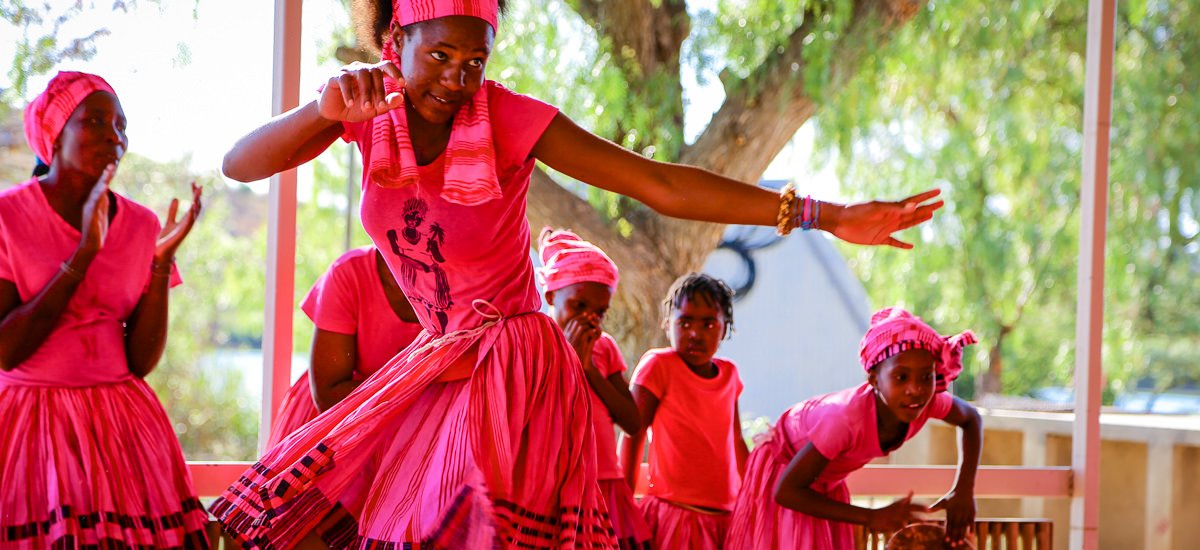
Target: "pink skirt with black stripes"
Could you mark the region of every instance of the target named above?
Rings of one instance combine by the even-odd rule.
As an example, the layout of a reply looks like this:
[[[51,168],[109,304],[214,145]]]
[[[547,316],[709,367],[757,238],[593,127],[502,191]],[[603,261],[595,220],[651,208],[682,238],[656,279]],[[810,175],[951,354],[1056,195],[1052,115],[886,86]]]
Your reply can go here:
[[[730,517],[730,513],[709,513],[682,507],[653,496],[646,496],[641,503],[641,509],[653,534],[653,546],[660,549],[719,550],[723,548]]]
[[[773,431],[779,428],[773,428],[766,438],[761,439],[747,460],[746,471],[731,519],[725,547],[729,550],[755,550],[761,548],[783,548],[805,550],[838,550],[855,548],[852,525],[811,516],[782,507],[775,502],[774,490],[782,473],[793,455],[784,449],[783,438]],[[844,482],[837,482],[830,486],[813,488],[834,501],[850,503],[850,494]]]
[[[287,391],[272,423],[270,435],[268,442],[268,448],[273,447],[319,414],[315,404],[309,382],[309,374],[307,370]]]
[[[0,549],[78,548],[209,548],[204,528],[209,517],[196,498],[178,441],[166,414],[150,387],[138,378],[116,383],[83,387],[0,385],[0,416],[7,432],[0,442]]]
[[[558,327],[545,315],[533,313],[503,319],[475,330],[436,339],[425,333],[342,401],[272,448],[210,507],[230,534],[247,548],[289,548],[314,531],[334,548],[616,548],[616,543],[604,500],[596,481],[595,444],[589,410],[590,398],[580,365]],[[448,368],[465,360],[475,362],[468,379],[436,381]]]
[[[650,529],[642,513],[634,499],[633,493],[624,479],[604,479],[599,481],[600,490],[604,496],[607,503],[611,521],[615,532],[619,548],[623,550],[650,550],[652,537]]]

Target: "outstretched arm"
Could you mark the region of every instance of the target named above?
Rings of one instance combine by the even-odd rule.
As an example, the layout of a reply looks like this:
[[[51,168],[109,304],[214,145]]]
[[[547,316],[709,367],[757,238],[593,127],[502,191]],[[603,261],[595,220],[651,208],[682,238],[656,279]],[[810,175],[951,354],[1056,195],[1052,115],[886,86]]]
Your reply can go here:
[[[365,120],[404,105],[404,100],[400,93],[385,95],[383,80],[385,75],[402,83],[402,78],[398,69],[389,62],[373,65],[354,65],[328,80],[319,98],[278,116],[240,139],[224,157],[222,171],[227,177],[244,182],[259,180],[308,162],[325,150],[342,134],[342,122],[353,122]]]
[[[657,397],[650,391],[638,384],[634,384],[631,389],[631,393],[641,415],[641,429],[631,433],[625,438],[621,456],[621,463],[627,482],[632,490],[636,491],[642,460],[642,450],[645,439],[646,430],[652,425],[659,403]]]
[[[560,113],[552,121],[533,149],[534,155],[549,166],[573,178],[638,200],[661,214],[673,217],[722,223],[771,226],[776,225],[780,202],[777,192],[733,180],[702,169],[689,166],[653,161],[591,134]],[[904,248],[912,247],[893,238],[892,233],[914,226],[931,218],[934,211],[942,206],[941,201],[929,203],[940,191],[933,190],[894,202],[875,201],[847,206],[823,202],[817,226],[846,241],[861,244],[883,244]]]
[[[953,546],[966,545],[968,536],[974,525],[976,511],[974,497],[975,478],[980,460],[983,435],[982,418],[973,406],[954,396],[952,406],[944,421],[959,428],[960,436],[959,463],[954,488],[932,506],[931,510],[947,510],[947,537]]]
[[[781,506],[810,516],[867,526],[872,530],[890,532],[900,529],[910,522],[919,520],[918,513],[927,511],[925,507],[911,503],[912,494],[895,501],[887,507],[876,509],[865,508],[834,500],[812,489],[812,484],[829,463],[829,459],[821,455],[811,443],[807,443],[794,457],[784,471],[775,489],[775,502]]]

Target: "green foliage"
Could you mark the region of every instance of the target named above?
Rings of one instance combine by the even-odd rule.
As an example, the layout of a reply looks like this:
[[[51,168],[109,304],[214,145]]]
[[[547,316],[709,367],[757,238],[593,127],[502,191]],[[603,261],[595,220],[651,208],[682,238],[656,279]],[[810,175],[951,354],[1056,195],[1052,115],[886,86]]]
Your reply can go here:
[[[995,4],[975,1],[940,3],[917,17],[820,116],[821,142],[838,153],[845,181],[859,196],[900,195],[933,186],[941,188],[948,205],[920,233],[916,252],[844,248],[876,304],[904,303],[946,331],[973,328],[983,337],[965,379],[969,383],[994,360],[1005,366],[1001,379],[1006,393],[1023,393],[1039,386],[1069,384],[1074,364],[1075,277],[1078,239],[1086,5],[1052,0]],[[1182,90],[1197,90],[1197,73],[1184,68],[1200,47],[1194,20],[1197,2],[1123,4],[1116,52],[1106,310],[1105,363],[1114,390],[1146,378],[1161,386],[1200,379],[1200,330],[1194,313],[1198,304],[1194,283],[1200,263],[1196,240],[1200,133],[1195,126],[1200,103]]]
[[[257,440],[259,404],[244,391],[244,377],[257,376],[259,372],[242,372],[230,368],[208,371],[201,362],[219,348],[254,346],[260,338],[262,327],[265,233],[261,225],[244,234],[240,208],[250,191],[226,186],[214,173],[194,178],[205,187],[204,212],[176,257],[185,284],[171,291],[168,343],[163,361],[148,378],[167,410],[188,459],[248,460],[254,458]],[[181,198],[186,208],[190,176],[186,159],[170,163],[156,163],[132,153],[126,156],[112,187],[165,217],[171,198]],[[260,261],[246,261],[257,256]]]

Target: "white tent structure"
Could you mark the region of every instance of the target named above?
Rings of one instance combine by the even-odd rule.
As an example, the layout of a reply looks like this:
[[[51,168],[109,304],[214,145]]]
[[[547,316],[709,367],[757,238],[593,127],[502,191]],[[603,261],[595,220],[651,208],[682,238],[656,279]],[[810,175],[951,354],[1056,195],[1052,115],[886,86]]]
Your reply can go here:
[[[783,240],[776,236],[773,228],[729,226],[721,246],[709,258],[703,271],[726,281],[738,292],[734,307],[735,333],[722,344],[719,355],[736,361],[745,388],[739,404],[743,420],[765,416],[773,422],[788,407],[809,397],[858,385],[865,377],[857,359],[859,340],[867,328],[871,311],[864,289],[829,238],[818,232],[796,233]],[[762,182],[769,187],[778,187],[784,182]]]

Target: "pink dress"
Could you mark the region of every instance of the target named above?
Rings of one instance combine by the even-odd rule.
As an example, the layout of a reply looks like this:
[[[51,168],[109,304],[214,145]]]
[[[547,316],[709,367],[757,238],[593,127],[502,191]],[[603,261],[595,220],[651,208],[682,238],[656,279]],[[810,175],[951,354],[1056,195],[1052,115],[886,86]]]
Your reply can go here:
[[[655,548],[722,548],[729,515],[712,510],[731,510],[741,481],[736,462],[734,416],[737,400],[743,388],[735,364],[726,359],[714,358],[718,373],[713,379],[700,378],[690,369],[673,349],[665,348],[647,351],[635,372],[632,383],[641,386],[655,395],[659,403],[652,426],[649,456],[649,486],[641,508],[654,534]]]
[[[599,485],[607,503],[612,524],[621,549],[649,549],[652,536],[649,528],[634,498],[633,493],[625,479],[617,457],[615,424],[605,405],[593,390],[591,396],[591,410],[596,439]],[[615,374],[623,374],[627,368],[616,341],[607,333],[603,333],[593,348],[592,362],[605,378]]]
[[[872,387],[865,383],[861,386],[817,397],[796,405],[783,414],[764,440],[757,445],[749,457],[744,482],[735,507],[726,546],[731,549],[792,548],[807,550],[840,550],[855,547],[851,524],[817,518],[784,508],[774,502],[774,489],[783,471],[795,455],[809,442],[830,462],[811,487],[833,500],[850,503],[850,495],[845,483],[845,478],[871,461],[889,454],[880,448],[876,420],[876,401]],[[942,419],[947,415],[953,402],[951,395],[939,392],[909,427],[904,441],[914,437],[930,418]]]
[[[530,233],[525,214],[533,147],[558,110],[489,81],[482,93],[488,93],[502,197],[472,207],[451,203],[441,198],[444,155],[420,170],[420,185],[386,189],[364,178],[361,212],[364,226],[412,303],[426,332],[350,395],[269,451],[210,508],[227,530],[246,547],[288,547],[315,529],[332,547],[433,547],[612,548],[616,541],[597,482],[595,440],[587,387],[578,358],[553,320],[538,312],[541,304],[529,258]],[[345,125],[347,139],[357,142],[365,164],[369,163],[373,120]]]
[[[372,245],[350,250],[337,259],[312,287],[300,307],[320,330],[355,336],[356,352],[355,379],[363,380],[378,370],[416,338],[422,329],[420,323],[404,321],[398,317],[389,302],[376,266],[376,250]],[[273,446],[319,414],[309,386],[309,375],[306,370],[285,395],[272,428],[268,446]]]
[[[205,548],[207,515],[195,495],[172,424],[150,387],[128,370],[123,326],[149,284],[150,266],[160,225],[155,213],[114,192],[117,210],[105,242],[49,336],[33,355],[8,372],[0,372],[0,415],[6,427],[0,450],[0,548],[109,547]],[[40,293],[77,247],[81,235],[51,208],[35,178],[0,193],[0,278],[14,283],[23,303]]]

